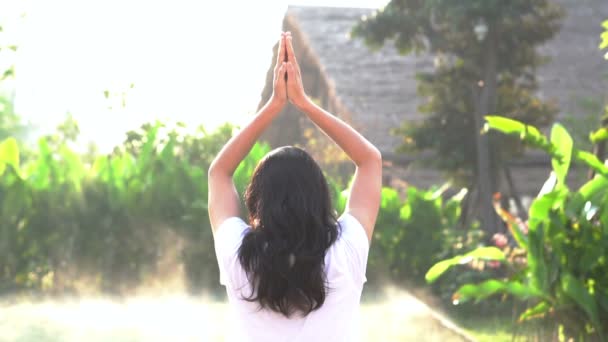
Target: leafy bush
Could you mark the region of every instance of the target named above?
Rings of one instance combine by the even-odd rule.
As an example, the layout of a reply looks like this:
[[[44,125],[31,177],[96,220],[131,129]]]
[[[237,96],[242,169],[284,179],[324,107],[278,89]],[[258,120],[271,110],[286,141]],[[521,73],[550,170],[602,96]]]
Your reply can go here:
[[[109,155],[78,155],[69,148],[70,137],[79,131],[74,121],[68,135],[41,138],[37,151],[29,151],[27,162],[22,159],[17,141],[11,138],[3,141],[0,149],[0,292],[28,289],[61,292],[82,290],[81,283],[86,280],[88,288],[109,293],[123,293],[169,270],[182,267],[190,291],[208,290],[213,293],[221,293],[211,231],[207,214],[207,168],[219,150],[232,134],[232,127],[225,126],[209,134],[201,128],[194,133],[186,133],[181,125],[169,128],[159,123],[143,125],[140,130],[128,132],[126,141]],[[465,191],[445,200],[445,187],[426,190],[409,187],[404,201],[393,188],[382,189],[382,201],[368,267],[370,285],[384,286],[383,280],[420,285],[425,270],[438,260],[456,253],[479,241],[475,232],[455,229],[460,215],[460,203]],[[270,149],[265,145],[256,145],[234,174],[236,187],[242,194],[257,163]],[[337,213],[344,210],[348,193],[331,177],[329,182]]]
[[[232,127],[224,127],[209,135],[201,129],[194,134],[182,134],[177,127],[168,131],[159,123],[145,126],[138,132],[130,132],[124,146],[118,148],[110,155],[97,157],[93,163],[86,163],[63,143],[54,146],[46,137],[39,141],[37,156],[25,165],[20,163],[17,142],[13,139],[4,140],[0,148],[0,282],[0,290],[24,288],[66,290],[72,288],[72,279],[89,278],[91,287],[113,292],[125,290],[155,272],[158,263],[167,252],[174,249],[183,263],[191,290],[217,287],[217,270],[207,212],[207,169],[213,157],[232,133]],[[257,144],[237,172],[237,176],[250,171],[252,165],[269,150],[267,146]]]
[[[472,232],[457,228],[460,215],[460,203],[466,191],[464,190],[445,200],[443,195],[448,186],[423,190],[410,186],[403,201],[397,191],[386,187],[382,188],[382,196],[380,208],[368,261],[367,274],[371,286],[381,286],[386,281],[404,285],[405,284],[421,285],[423,281],[423,275],[430,265],[462,248],[463,243],[467,246],[477,240]],[[339,213],[343,210],[346,202],[347,190],[337,193],[337,203],[336,207]]]
[[[557,335],[578,340],[593,339],[604,340],[608,333],[608,328],[605,324],[608,319],[608,168],[591,153],[574,148],[572,138],[560,124],[554,124],[549,140],[535,128],[516,121],[499,117],[487,117],[488,128],[519,136],[524,142],[545,151],[552,156],[553,171],[538,196],[531,205],[527,225],[498,207],[498,212],[505,221],[518,247],[524,251],[524,258],[507,258],[503,250],[496,247],[484,247],[463,255],[439,262],[427,272],[427,281],[432,282],[451,266],[467,262],[472,259],[482,259],[501,262],[508,271],[505,275],[476,284],[465,284],[454,293],[454,300],[461,302],[473,299],[483,300],[497,293],[509,294],[528,303],[528,307],[519,317],[520,321],[539,319]],[[582,163],[595,171],[597,175],[577,190],[570,190],[564,182],[572,162]]]

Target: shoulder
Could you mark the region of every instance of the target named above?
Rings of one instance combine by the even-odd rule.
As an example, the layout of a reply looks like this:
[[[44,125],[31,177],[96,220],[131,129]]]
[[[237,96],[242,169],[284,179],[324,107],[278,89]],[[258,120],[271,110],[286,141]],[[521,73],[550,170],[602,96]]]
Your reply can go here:
[[[229,217],[222,222],[214,233],[214,243],[217,251],[221,254],[227,254],[229,255],[237,249],[240,245],[243,237],[250,228],[248,224],[239,217]]]
[[[369,241],[367,235],[363,226],[353,215],[348,212],[344,212],[338,219],[338,223],[340,227],[340,238],[345,239],[354,244],[360,248],[369,249]]]
[[[238,217],[229,217],[220,224],[214,234],[214,245],[220,273],[220,283],[223,285],[234,284],[243,282],[244,277],[238,259],[238,251],[241,245],[243,238],[250,228],[248,224]]]
[[[330,269],[333,268],[333,272],[329,271],[330,276],[334,272],[345,272],[349,274],[357,285],[362,285],[367,280],[365,276],[368,256],[369,252],[369,243],[366,232],[360,222],[352,215],[347,212],[338,217],[339,232],[339,236],[332,248],[331,257],[331,264]],[[342,271],[335,271],[338,269]]]

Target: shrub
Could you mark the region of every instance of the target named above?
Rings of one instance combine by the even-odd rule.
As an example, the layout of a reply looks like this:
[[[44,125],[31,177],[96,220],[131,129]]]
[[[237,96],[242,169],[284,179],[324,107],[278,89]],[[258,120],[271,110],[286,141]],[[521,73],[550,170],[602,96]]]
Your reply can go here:
[[[0,147],[0,292],[28,289],[36,291],[79,291],[81,281],[86,280],[91,290],[99,290],[109,293],[125,293],[161,273],[181,268],[190,292],[208,291],[219,294],[223,292],[219,284],[212,235],[207,214],[207,168],[219,150],[232,134],[232,127],[224,126],[210,133],[201,128],[193,133],[186,133],[181,126],[170,127],[157,123],[143,125],[140,130],[128,132],[126,141],[109,155],[78,155],[68,147],[69,139],[43,137],[26,161],[20,160],[20,149],[15,139],[4,140]],[[441,258],[453,255],[478,242],[477,231],[457,229],[463,192],[445,199],[446,186],[425,190],[408,187],[405,199],[401,199],[395,189],[383,188],[381,206],[368,263],[369,285],[383,286],[385,279],[401,284],[421,284],[425,270]],[[256,145],[236,170],[234,178],[237,189],[242,193],[257,163],[270,149],[265,145]],[[343,212],[348,193],[331,177],[329,183],[337,212]],[[166,265],[168,258],[173,258],[173,263]]]
[[[451,266],[463,263],[471,259],[482,259],[502,262],[507,270],[503,276],[475,284],[465,284],[454,293],[454,300],[461,302],[473,299],[482,300],[499,293],[511,295],[526,302],[528,308],[519,315],[519,321],[539,320],[552,329],[554,335],[579,340],[604,340],[608,334],[608,328],[605,324],[608,319],[608,168],[591,153],[575,149],[571,137],[561,125],[555,123],[549,140],[535,128],[509,119],[497,117],[487,117],[489,128],[518,136],[526,143],[546,151],[552,156],[553,171],[529,210],[529,219],[526,225],[497,206],[498,212],[508,225],[509,230],[519,249],[523,250],[523,257],[513,257],[513,251],[507,251],[508,259],[504,251],[496,247],[485,247],[435,264],[427,273],[427,281],[432,282]],[[581,163],[591,168],[598,174],[577,190],[570,190],[564,181],[572,162]]]

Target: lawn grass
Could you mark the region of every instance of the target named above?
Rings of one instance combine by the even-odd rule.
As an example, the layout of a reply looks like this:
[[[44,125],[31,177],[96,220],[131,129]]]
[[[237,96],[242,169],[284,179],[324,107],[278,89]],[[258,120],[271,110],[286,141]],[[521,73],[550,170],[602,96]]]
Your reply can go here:
[[[230,327],[227,303],[178,295],[165,297],[136,297],[119,300],[99,298],[85,298],[70,300],[46,300],[38,301],[20,300],[7,303],[0,303],[0,342],[100,342],[104,341],[131,342],[196,341],[223,341],[223,336]],[[361,341],[394,341],[467,342],[460,335],[440,324],[426,305],[406,293],[399,293],[388,298],[363,302],[361,309]]]
[[[518,342],[529,341],[534,333],[534,327],[529,324],[521,324],[515,323],[510,315],[491,314],[489,315],[480,315],[456,318],[454,320],[460,327],[480,342],[509,342],[516,341]],[[516,333],[515,340],[512,336]]]

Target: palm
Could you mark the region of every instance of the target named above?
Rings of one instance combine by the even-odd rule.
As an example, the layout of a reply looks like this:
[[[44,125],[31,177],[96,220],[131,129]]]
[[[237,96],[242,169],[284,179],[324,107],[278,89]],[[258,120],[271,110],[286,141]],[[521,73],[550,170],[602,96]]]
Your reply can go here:
[[[287,88],[285,79],[286,73],[286,68],[285,64],[283,60],[285,54],[286,36],[284,32],[279,43],[277,54],[277,60],[274,68],[273,87],[273,94],[272,96],[273,100],[283,105],[287,102]]]

